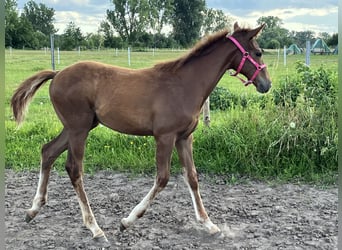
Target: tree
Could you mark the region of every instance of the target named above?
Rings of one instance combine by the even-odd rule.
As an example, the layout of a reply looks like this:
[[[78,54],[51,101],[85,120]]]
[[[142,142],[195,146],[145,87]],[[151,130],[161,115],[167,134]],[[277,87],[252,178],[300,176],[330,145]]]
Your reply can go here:
[[[24,10],[20,17],[19,17],[17,9],[17,4],[16,0],[6,0],[5,5],[6,16],[5,17],[5,46],[10,46],[16,48],[29,48],[38,49],[44,46],[48,46],[49,42],[47,34],[43,33],[48,31],[48,28],[50,28],[51,32],[55,32],[52,25],[53,20],[54,10],[49,8],[42,4],[38,5],[33,1],[30,1],[25,5]],[[39,26],[41,28],[36,28]]]
[[[99,32],[95,34],[93,33],[87,34],[85,38],[85,42],[86,42],[87,49],[100,49],[103,45],[104,40],[103,36],[101,36],[100,32]]]
[[[103,43],[104,47],[117,48],[121,48],[122,44],[122,40],[119,47],[117,41],[117,40],[114,35],[114,32],[110,24],[106,21],[102,21],[100,25],[100,32],[103,33],[104,40]]]
[[[35,1],[31,0],[25,4],[23,11],[23,14],[32,25],[34,32],[39,31],[47,36],[51,36],[49,35],[57,32],[53,25],[55,12],[53,8],[48,8],[45,4],[41,3],[38,5]]]
[[[301,31],[299,32],[295,32],[294,39],[294,41],[298,46],[302,48],[306,47],[306,41],[308,41],[309,40],[312,44],[314,40],[314,32],[312,31]]]
[[[154,42],[153,46],[159,48],[172,48],[177,46],[177,44],[173,38],[171,37],[173,36],[167,36],[164,34],[156,34],[153,36]]]
[[[337,46],[338,44],[338,33],[334,33],[330,38],[330,39],[327,40],[327,45],[330,46]]]
[[[17,11],[17,4],[16,0],[6,0],[5,3],[5,46],[8,46],[15,47],[16,37],[17,31],[19,24],[19,19]]]
[[[16,31],[17,32],[16,37],[16,48],[26,48],[24,47],[30,48],[37,49],[41,47],[41,43],[38,39],[38,35],[34,32],[32,25],[28,19],[23,15],[21,15],[19,19],[19,24]]]
[[[270,16],[266,16],[268,17],[262,16],[264,17],[260,17],[257,21],[258,26],[259,25],[266,24],[266,27],[263,29],[276,29],[280,27],[283,23],[281,19],[278,17]]]
[[[173,6],[174,0],[148,0],[148,4],[150,7],[149,16],[149,20],[152,31],[158,33],[156,34],[161,34],[161,32],[163,28],[171,19],[173,11]]]
[[[79,27],[78,28],[74,22],[69,22],[69,23],[66,28],[64,33],[61,37],[61,45],[62,49],[66,50],[70,50],[74,49],[79,46],[81,46],[84,41],[84,38],[81,31]]]
[[[222,10],[217,10],[210,8],[209,9],[205,9],[204,13],[204,17],[203,24],[201,30],[202,35],[203,35],[215,32],[231,26],[232,20],[232,19],[227,16]]]
[[[328,41],[331,37],[329,33],[327,32],[320,32],[319,34],[319,38],[321,38],[325,41]]]
[[[118,32],[122,39],[123,39],[129,44],[131,44],[138,40],[139,36],[142,35],[148,25],[148,16],[149,9],[148,0],[112,0],[114,6],[114,10],[107,10],[107,20],[110,25]]]
[[[191,0],[193,1],[185,0],[174,0],[174,11],[172,21],[174,39],[182,46],[185,47],[192,45],[195,41],[199,39],[200,35],[200,31],[202,26],[203,20],[203,15],[205,8],[205,0]]]
[[[281,19],[277,17],[272,16],[268,16],[266,17],[260,17],[257,21],[258,25],[261,25],[265,23],[266,25],[258,39],[260,47],[265,48],[273,48],[271,49],[282,47],[291,43],[292,43],[292,40],[287,29],[281,27],[282,23],[283,24]]]
[[[5,18],[5,46],[10,46],[16,48],[39,48],[40,41],[37,39],[38,35],[35,36],[32,25],[26,17],[22,15],[19,18],[17,8],[17,2],[14,0],[6,0],[5,5],[5,9],[6,13]]]

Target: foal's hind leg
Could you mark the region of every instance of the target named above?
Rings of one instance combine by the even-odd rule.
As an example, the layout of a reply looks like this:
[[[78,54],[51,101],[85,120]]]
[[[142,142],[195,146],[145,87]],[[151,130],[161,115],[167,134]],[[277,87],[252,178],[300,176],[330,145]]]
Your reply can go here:
[[[175,141],[175,137],[167,135],[165,136],[161,136],[156,138],[157,148],[156,156],[157,168],[157,174],[155,182],[152,188],[149,192],[143,199],[131,212],[128,217],[121,220],[120,230],[123,231],[134,223],[138,218],[142,217],[145,212],[152,202],[158,193],[162,191],[167,184],[169,179],[170,172],[171,156],[172,150],[174,146]]]
[[[50,172],[52,165],[58,156],[67,149],[68,139],[67,131],[63,130],[60,135],[48,143],[43,146],[41,156],[42,154],[40,173],[38,185],[37,190],[35,196],[33,200],[32,206],[27,212],[26,217],[26,221],[29,222],[37,215],[42,206],[46,203],[47,199],[47,188]]]
[[[194,164],[192,150],[192,135],[191,135],[185,139],[181,139],[176,142],[176,146],[180,161],[184,169],[184,178],[187,185],[189,189],[192,199],[194,207],[197,220],[205,226],[212,235],[221,231],[216,225],[212,223],[203,205],[202,200],[200,195],[198,182],[196,169]]]
[[[69,137],[69,147],[66,168],[74,188],[75,189],[82,213],[83,221],[86,227],[93,233],[93,237],[98,239],[103,237],[107,242],[104,232],[100,228],[97,223],[89,203],[86,193],[84,189],[83,178],[83,169],[82,162],[84,154],[85,146],[85,141],[88,134],[88,130],[86,131],[82,131],[70,132]]]

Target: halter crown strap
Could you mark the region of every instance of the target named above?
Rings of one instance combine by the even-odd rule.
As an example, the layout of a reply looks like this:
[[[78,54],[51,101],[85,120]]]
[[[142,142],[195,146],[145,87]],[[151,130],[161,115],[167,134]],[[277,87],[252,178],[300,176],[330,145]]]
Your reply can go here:
[[[261,70],[266,67],[266,65],[257,63],[250,55],[241,45],[233,36],[227,36],[227,38],[231,40],[237,47],[241,52],[242,52],[243,56],[239,65],[235,73],[230,73],[231,76],[235,76],[242,81],[242,83],[246,86],[254,82],[255,79]],[[241,71],[247,59],[256,67],[256,70],[250,80],[245,80],[238,76],[238,75]]]

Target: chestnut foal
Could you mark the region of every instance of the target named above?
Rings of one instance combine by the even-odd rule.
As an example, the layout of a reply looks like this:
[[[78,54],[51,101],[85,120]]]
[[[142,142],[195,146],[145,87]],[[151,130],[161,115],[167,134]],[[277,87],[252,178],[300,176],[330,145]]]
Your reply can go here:
[[[148,193],[126,218],[121,219],[121,231],[130,226],[143,215],[156,196],[168,184],[172,149],[176,147],[184,173],[185,181],[189,188],[193,203],[197,220],[212,234],[221,231],[210,219],[202,203],[192,151],[193,133],[197,125],[202,105],[227,70],[233,69],[247,77],[245,84],[254,84],[258,92],[265,93],[271,88],[271,81],[265,65],[262,60],[262,54],[255,39],[256,35],[262,30],[263,25],[255,29],[242,29],[235,22],[233,34],[222,31],[207,37],[200,42],[187,54],[179,59],[158,64],[150,68],[135,70],[94,62],[79,62],[58,72],[48,70],[40,72],[24,81],[14,93],[11,102],[15,119],[20,124],[24,118],[26,108],[37,90],[47,81],[51,79],[50,88],[50,98],[56,112],[64,127],[57,137],[42,147],[40,176],[37,190],[31,207],[27,212],[26,222],[31,221],[47,201],[47,188],[50,171],[55,159],[67,149],[66,169],[69,175],[80,205],[84,223],[92,233],[94,238],[101,238],[108,240],[96,221],[83,186],[83,159],[87,134],[100,123],[112,129],[125,134],[154,136],[156,143],[156,159],[157,173],[154,185]]]

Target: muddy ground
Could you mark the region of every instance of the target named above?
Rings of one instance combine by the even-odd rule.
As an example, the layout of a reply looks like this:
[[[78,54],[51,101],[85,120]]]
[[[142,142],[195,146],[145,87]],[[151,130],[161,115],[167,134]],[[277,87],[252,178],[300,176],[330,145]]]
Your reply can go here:
[[[85,184],[89,199],[98,223],[105,232],[110,243],[110,249],[231,249],[337,249],[337,207],[338,201],[337,188],[321,189],[305,185],[283,184],[272,185],[256,182],[249,182],[245,184],[226,184],[221,180],[200,176],[200,184],[203,201],[212,220],[221,228],[223,236],[209,236],[201,225],[196,222],[189,192],[181,176],[172,176],[167,187],[156,199],[144,216],[134,226],[123,232],[118,231],[121,218],[127,216],[131,210],[147,193],[153,184],[153,178],[147,177],[131,178],[125,175],[108,172],[99,172],[93,176],[85,175]],[[6,233],[6,249],[100,249],[101,245],[93,240],[90,232],[83,225],[80,209],[73,189],[67,176],[61,176],[53,172],[50,178],[48,203],[37,217],[28,225],[25,221],[25,210],[30,207],[38,181],[38,174],[30,172],[17,173],[6,169],[5,217]]]

